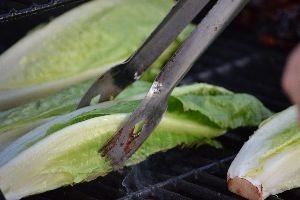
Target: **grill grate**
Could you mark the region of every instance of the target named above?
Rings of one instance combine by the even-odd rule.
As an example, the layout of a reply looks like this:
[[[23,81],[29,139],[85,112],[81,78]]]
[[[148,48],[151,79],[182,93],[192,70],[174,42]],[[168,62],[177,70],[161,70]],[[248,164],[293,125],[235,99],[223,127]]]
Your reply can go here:
[[[186,198],[191,199],[216,199],[221,198],[225,200],[228,199],[232,199],[231,197],[221,193],[209,188],[202,186],[203,182],[209,184],[209,185],[218,189],[221,191],[226,193],[225,181],[223,179],[215,177],[205,173],[205,171],[215,170],[214,168],[220,168],[216,170],[222,170],[225,163],[233,160],[233,156],[223,159],[193,170],[179,176],[171,178],[165,181],[156,184],[139,191],[132,193],[125,197],[120,199],[121,200],[142,199],[157,195],[159,197],[163,193],[168,194],[170,192],[174,194],[181,195],[182,199]],[[161,191],[156,195],[156,190]],[[173,195],[169,196],[172,198]],[[198,192],[201,191],[201,193]]]
[[[5,21],[18,19],[18,18],[35,14],[39,13],[53,9],[64,6],[69,6],[75,4],[81,3],[86,1],[88,0],[2,0],[4,1],[0,1],[0,22],[4,22]]]

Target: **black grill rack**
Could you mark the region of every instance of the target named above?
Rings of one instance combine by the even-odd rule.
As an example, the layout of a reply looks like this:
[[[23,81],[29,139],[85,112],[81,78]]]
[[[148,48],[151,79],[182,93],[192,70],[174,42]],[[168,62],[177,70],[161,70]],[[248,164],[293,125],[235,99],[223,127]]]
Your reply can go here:
[[[47,11],[61,7],[68,6],[66,7],[76,5],[83,2],[87,1],[89,0],[4,0],[0,1],[0,22],[11,20],[15,20],[21,17],[32,15],[46,11]]]

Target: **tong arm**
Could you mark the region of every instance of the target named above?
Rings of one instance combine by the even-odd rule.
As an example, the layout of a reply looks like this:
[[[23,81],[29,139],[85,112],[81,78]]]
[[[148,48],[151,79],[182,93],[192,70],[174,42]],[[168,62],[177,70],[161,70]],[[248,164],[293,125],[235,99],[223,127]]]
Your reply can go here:
[[[134,55],[125,62],[112,68],[94,82],[81,99],[77,108],[81,108],[90,104],[91,100],[95,97],[100,94],[100,98],[99,102],[105,101],[112,97],[116,96],[120,91],[139,78],[142,73],[154,62],[180,33],[206,5],[210,0],[180,0],[172,9],[160,24],[139,49],[136,51]]]
[[[173,7],[169,13],[152,33],[143,44],[129,60],[131,68],[138,73],[137,76],[141,76],[139,75],[146,70],[148,66],[152,64],[163,52],[176,38],[181,31],[185,28],[207,4],[211,0],[179,0],[177,4]]]
[[[118,130],[116,134],[100,151],[111,160],[114,169],[118,169],[124,166],[126,161],[142,144],[147,138],[159,122],[163,114],[167,107],[167,101],[170,94],[173,89],[189,70],[194,61],[203,53],[210,44],[222,31],[249,0],[219,0],[212,9],[197,27],[196,29],[175,54],[166,65],[154,82],[146,97],[145,98],[129,118],[127,122]],[[137,130],[135,129],[142,123],[142,127]]]

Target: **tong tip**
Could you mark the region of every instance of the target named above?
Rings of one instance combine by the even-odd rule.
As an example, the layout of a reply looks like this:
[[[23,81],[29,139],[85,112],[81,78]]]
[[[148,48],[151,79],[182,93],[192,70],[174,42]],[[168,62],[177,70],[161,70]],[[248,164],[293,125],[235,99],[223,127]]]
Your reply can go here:
[[[132,140],[133,139],[129,139],[132,138],[133,130],[130,132],[124,132],[124,128],[120,128],[117,132],[99,151],[100,155],[108,159],[112,166],[114,170],[118,170],[122,168],[124,165],[129,156],[128,155],[129,151],[128,150],[128,146]],[[128,136],[128,139],[125,139],[124,136]]]

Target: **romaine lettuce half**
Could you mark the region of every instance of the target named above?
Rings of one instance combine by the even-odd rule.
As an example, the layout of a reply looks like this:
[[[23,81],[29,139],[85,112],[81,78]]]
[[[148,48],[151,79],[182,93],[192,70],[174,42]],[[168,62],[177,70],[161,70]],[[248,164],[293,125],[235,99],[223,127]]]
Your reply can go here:
[[[259,200],[264,199],[273,194],[277,194],[293,188],[300,187],[300,161],[299,157],[300,153],[300,128],[297,122],[297,110],[296,106],[293,106],[263,122],[261,126],[242,148],[228,170],[228,186],[230,190],[248,199],[255,200]]]
[[[140,94],[141,90],[133,89],[141,87],[148,88],[145,84],[136,83],[121,94],[118,99],[81,109],[58,117],[34,129],[18,139],[0,153],[0,187],[7,199],[16,199],[33,194],[39,193],[66,185],[92,180],[99,176],[104,176],[112,170],[110,163],[97,152],[113,134],[140,102],[144,95]],[[173,92],[168,103],[168,109],[161,122],[148,139],[126,164],[128,166],[140,162],[155,152],[167,150],[176,146],[188,147],[205,143],[218,146],[212,139],[223,134],[228,129],[243,126],[255,126],[271,114],[256,98],[245,94],[235,94],[222,88],[205,84],[195,84],[176,88]]]
[[[58,17],[46,25],[42,26],[31,32],[5,52],[0,57],[0,111],[40,98],[75,84],[96,78],[113,66],[122,62],[128,58],[142,43],[166,15],[174,3],[172,0],[95,0],[82,5]],[[178,41],[172,44],[168,51],[162,58],[166,59],[174,50],[178,44]],[[160,67],[163,62],[160,59],[155,65]],[[178,38],[179,41],[185,39],[185,33]],[[193,28],[189,27],[186,31],[189,32]]]
[[[151,32],[171,7],[173,0],[156,0],[152,1],[138,0],[126,0],[122,1],[114,0],[99,0],[79,7],[57,18],[47,25],[34,31],[20,41],[0,57],[0,110],[6,110],[0,113],[0,151],[18,137],[55,116],[73,111],[86,90],[92,84],[92,80],[84,81],[100,75],[117,63],[121,62],[131,55]],[[189,25],[154,63],[148,71],[142,75],[142,79],[152,81],[166,61],[193,29],[193,25]],[[144,13],[142,19],[138,19],[135,15]],[[124,29],[128,36],[124,39]],[[31,102],[22,105],[18,105],[29,101]],[[21,63],[24,59],[29,61]],[[131,9],[137,9],[133,13]],[[52,93],[57,90],[62,91]],[[113,34],[110,32],[118,32]]]

